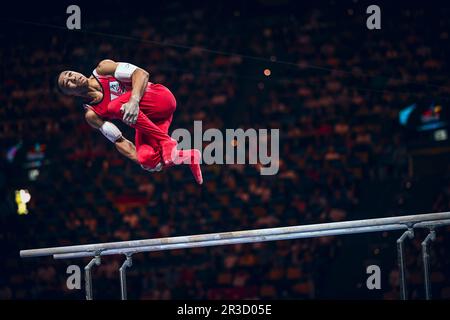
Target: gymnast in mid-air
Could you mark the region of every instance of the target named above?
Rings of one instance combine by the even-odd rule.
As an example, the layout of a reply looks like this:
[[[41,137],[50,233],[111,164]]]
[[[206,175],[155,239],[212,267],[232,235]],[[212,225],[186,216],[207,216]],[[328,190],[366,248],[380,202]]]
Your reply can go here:
[[[176,107],[176,99],[170,90],[163,85],[150,82],[148,72],[132,64],[123,62],[115,62],[111,60],[102,60],[89,78],[78,72],[72,71],[64,71],[60,73],[57,80],[60,91],[67,95],[80,97],[84,100],[85,118],[89,125],[98,130],[109,140],[114,143],[118,151],[141,166],[142,168],[151,172],[160,171],[173,165],[188,164],[197,183],[202,185],[203,181],[200,165],[201,154],[198,149],[184,150],[178,150],[176,141],[169,136],[168,132]],[[134,144],[123,136],[121,132],[112,122],[107,120],[119,119],[135,129],[135,139]]]

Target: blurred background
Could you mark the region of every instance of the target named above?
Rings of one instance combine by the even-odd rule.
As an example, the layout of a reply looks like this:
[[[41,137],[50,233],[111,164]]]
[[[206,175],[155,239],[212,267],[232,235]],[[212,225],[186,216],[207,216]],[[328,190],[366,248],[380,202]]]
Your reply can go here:
[[[19,249],[150,238],[448,211],[450,206],[449,127],[450,96],[449,39],[450,9],[437,2],[407,1],[377,2],[381,9],[381,30],[369,30],[366,25],[368,1],[322,0],[300,5],[297,1],[192,1],[136,2],[113,1],[13,3],[2,9],[0,22],[1,60],[0,123],[0,299],[84,299],[84,291],[66,289],[66,269],[69,264],[85,265],[89,260],[54,261],[50,258],[20,259]],[[129,299],[399,299],[398,278],[395,241],[402,232],[390,232],[136,254],[128,276]],[[203,128],[280,128],[280,170],[276,176],[260,176],[258,165],[203,165],[205,184],[196,185],[187,166],[177,167],[152,175],[119,154],[111,143],[85,123],[81,102],[57,93],[54,80],[60,71],[73,68],[89,76],[99,61],[106,58],[133,63],[150,72],[150,81],[170,87],[179,102],[171,128],[193,128],[193,120],[203,120]],[[439,229],[432,250],[431,276],[434,299],[450,299],[449,227]],[[123,258],[109,256],[94,271],[94,299],[120,299],[118,270]],[[415,240],[407,242],[408,281],[411,299],[424,299],[423,274],[420,245],[427,232],[417,231]],[[379,264],[382,276],[381,290],[366,289],[366,265]],[[81,31],[66,30],[67,5],[78,4],[81,9]],[[124,135],[132,140],[133,130],[117,122]]]

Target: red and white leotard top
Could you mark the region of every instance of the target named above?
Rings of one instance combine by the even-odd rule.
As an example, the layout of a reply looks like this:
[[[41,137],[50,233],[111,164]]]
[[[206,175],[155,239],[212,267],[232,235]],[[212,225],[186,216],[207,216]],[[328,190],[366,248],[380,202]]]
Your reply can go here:
[[[131,91],[131,80],[128,82],[118,81],[114,76],[109,76],[99,75],[94,69],[93,75],[99,83],[102,89],[103,97],[101,101],[95,104],[89,103],[83,106],[92,110],[97,114],[102,117],[107,118],[109,117],[108,112],[108,106],[110,102],[124,94]]]

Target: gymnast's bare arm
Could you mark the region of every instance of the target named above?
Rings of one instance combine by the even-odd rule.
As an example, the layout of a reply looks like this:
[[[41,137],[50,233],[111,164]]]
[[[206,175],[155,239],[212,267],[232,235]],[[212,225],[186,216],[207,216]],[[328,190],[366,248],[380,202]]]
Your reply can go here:
[[[123,155],[135,162],[138,163],[136,149],[133,143],[125,138],[121,135],[114,143],[117,150]],[[85,118],[88,124],[92,127],[101,131],[102,127],[105,125],[105,121],[92,110],[87,110],[85,114]]]
[[[139,110],[139,103],[146,89],[149,78],[149,73],[142,69],[131,64],[125,63],[118,63],[108,59],[107,59],[100,62],[96,69],[96,70],[99,75],[108,75],[118,77],[124,77],[124,80],[131,80],[132,86],[132,91],[130,99],[127,103],[123,104],[121,109],[123,112],[123,121],[128,125],[136,123]],[[123,80],[119,78],[118,81]]]

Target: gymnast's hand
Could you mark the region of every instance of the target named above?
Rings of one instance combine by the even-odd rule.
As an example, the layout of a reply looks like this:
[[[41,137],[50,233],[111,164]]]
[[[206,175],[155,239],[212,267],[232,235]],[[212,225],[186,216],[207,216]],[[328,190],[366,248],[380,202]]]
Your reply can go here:
[[[132,96],[128,102],[122,105],[121,109],[120,109],[123,114],[123,120],[127,125],[131,125],[136,123],[139,111],[139,100],[135,97]]]

